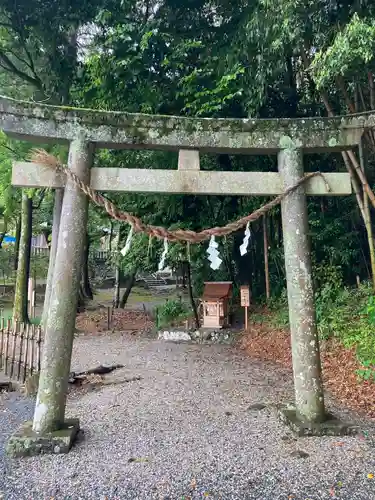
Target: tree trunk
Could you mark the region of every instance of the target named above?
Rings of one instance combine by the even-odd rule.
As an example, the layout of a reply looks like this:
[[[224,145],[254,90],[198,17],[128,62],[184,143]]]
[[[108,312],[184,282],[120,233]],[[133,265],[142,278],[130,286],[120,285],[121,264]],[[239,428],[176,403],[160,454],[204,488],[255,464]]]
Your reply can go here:
[[[0,250],[2,247],[3,241],[5,237],[6,233],[6,230],[4,231],[0,234]]]
[[[120,282],[121,274],[119,258],[120,259],[119,253],[121,234],[121,225],[118,225],[117,230],[117,234],[114,240],[115,248],[114,247],[115,255],[115,278],[114,287],[113,304],[113,308],[115,309],[119,308],[120,302]],[[111,222],[111,239],[112,241],[113,229],[113,225]]]
[[[15,245],[15,254],[14,265],[14,269],[16,272],[18,268],[19,252],[20,245],[21,227],[21,217],[19,217],[17,221],[16,229],[16,233],[15,238],[16,238]]]
[[[54,270],[57,250],[58,246],[58,242],[60,223],[61,212],[64,193],[63,189],[56,189],[55,192],[54,208],[53,213],[53,222],[51,239],[49,263],[46,287],[44,304],[43,309],[42,321],[41,322],[42,328],[45,328],[49,309],[50,305],[50,298],[52,293],[52,289],[54,284]]]
[[[83,293],[85,298],[92,300],[93,298],[93,294],[90,282],[89,275],[89,258],[90,240],[88,234],[86,234],[86,238],[83,255],[82,274],[82,287]]]
[[[342,156],[348,169],[348,164],[350,164],[350,173],[352,177],[357,175],[362,185],[364,191],[368,197],[373,207],[375,208],[375,195],[370,186],[367,180],[365,173],[361,168],[360,164],[352,150],[342,151]],[[335,115],[329,101],[328,94],[324,91],[320,93],[323,102],[325,106],[329,117],[334,117]],[[305,51],[302,50],[301,55],[306,71],[309,67],[309,62]],[[347,93],[345,87],[342,83],[342,79],[338,78],[336,83],[339,83],[338,87],[342,90],[344,94],[344,99],[346,96],[346,101],[348,100]],[[351,102],[347,102],[347,105],[350,111],[351,112],[356,111]]]
[[[137,270],[134,270],[130,276],[125,290],[120,302],[120,308],[125,308],[127,301],[131,292],[133,286],[134,286]]]
[[[188,288],[189,295],[191,306],[193,310],[195,320],[196,328],[199,329],[200,325],[198,313],[195,301],[194,301],[192,284],[191,275],[191,269],[190,262],[186,261],[187,276]]]
[[[368,239],[369,249],[371,268],[371,274],[373,289],[375,292],[375,253],[373,233],[369,200],[368,196],[365,190],[363,190],[363,217],[366,229]],[[365,174],[365,166],[367,162],[367,155],[365,154],[365,150],[363,138],[362,138],[359,145],[359,154],[361,169]]]
[[[268,301],[270,298],[270,288],[269,269],[268,248],[267,228],[266,221],[266,215],[264,215],[263,218],[263,232],[264,254],[264,259],[265,277],[266,297]]]
[[[120,299],[120,276],[121,276],[119,263],[116,263],[115,272],[114,294],[113,299],[113,308],[117,309],[118,307],[119,309]]]
[[[110,226],[109,243],[109,251],[111,254],[112,250],[113,236],[113,232],[114,224],[112,220],[110,222]]]
[[[375,199],[374,194],[369,185],[366,178],[364,165],[363,146],[363,139],[359,146],[360,162],[357,161],[353,151],[343,151],[342,156],[347,169],[351,176],[353,186],[356,196],[358,205],[366,228],[371,264],[371,270],[373,287],[375,291],[375,253],[369,201],[370,201],[375,208]],[[326,94],[322,92],[322,99],[326,107],[328,116],[335,116],[330,105]],[[362,185],[362,198],[359,189],[356,173]]]
[[[17,272],[15,295],[13,313],[13,321],[17,320],[18,322],[25,323],[29,322],[28,311],[28,281],[30,270],[31,244],[32,232],[32,198],[31,200],[24,191],[22,198],[21,232],[19,251],[19,260]]]
[[[2,245],[8,229],[8,224],[7,219],[8,218],[4,217],[3,231],[1,232],[0,237],[0,250],[2,247]]]

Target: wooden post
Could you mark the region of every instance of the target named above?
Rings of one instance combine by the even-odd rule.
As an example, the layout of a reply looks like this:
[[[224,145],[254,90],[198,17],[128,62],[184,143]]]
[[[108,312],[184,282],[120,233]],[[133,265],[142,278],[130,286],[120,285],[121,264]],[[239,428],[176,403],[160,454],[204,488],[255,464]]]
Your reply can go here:
[[[21,329],[20,332],[20,341],[18,357],[17,377],[18,382],[21,378],[21,374],[23,355],[23,346],[24,340],[28,326],[28,324],[24,324]]]
[[[300,187],[284,199],[281,204],[288,297],[295,393],[296,415],[299,420],[311,423],[325,420],[325,414],[319,344],[315,312],[310,249],[308,237],[308,223],[306,198],[304,186]],[[290,148],[280,151],[278,161],[279,171],[284,179],[284,190],[295,184],[303,175],[303,159],[301,150],[294,148],[293,143]]]
[[[107,308],[107,330],[109,331],[111,327],[111,308],[109,305]]]
[[[29,314],[30,318],[31,318],[35,317],[33,316],[35,301],[35,281],[33,278],[29,278],[28,285],[28,293],[27,297],[28,297]]]
[[[241,306],[244,307],[245,313],[245,330],[248,331],[248,309],[250,305],[250,290],[249,286],[243,285],[245,286],[241,286],[240,290],[241,300]]]
[[[15,320],[13,324],[13,327],[11,331],[12,335],[12,347],[11,352],[10,373],[10,378],[12,378],[15,370],[16,358],[16,354],[17,340],[19,331],[24,325]]]
[[[267,300],[271,299],[270,298],[270,291],[269,270],[268,248],[267,226],[266,223],[267,219],[265,214],[262,219],[263,219],[263,231],[264,253],[264,258],[265,274],[266,296]]]
[[[32,317],[35,318],[36,316],[35,312],[36,310],[36,291],[35,286],[33,291],[32,298]]]
[[[34,357],[35,351],[35,326],[33,323],[30,328],[29,344],[30,352],[30,359],[29,368],[30,366],[29,374],[32,375],[34,371],[34,361],[35,355]]]
[[[10,356],[9,355],[9,347],[10,337],[12,326],[12,322],[9,318],[7,321],[6,335],[4,356],[5,370],[4,368],[5,375],[8,375],[9,363]]]
[[[31,326],[29,323],[26,328],[25,335],[25,347],[24,360],[23,371],[22,382],[25,383],[27,377],[28,371],[28,365],[29,343],[30,334]]]
[[[5,319],[2,315],[0,318],[1,337],[0,340],[0,369],[2,369],[4,364],[4,358],[5,354],[4,349],[4,338],[6,331],[5,323]]]
[[[61,429],[64,424],[65,409],[75,324],[75,319],[77,308],[83,248],[86,230],[88,202],[87,198],[72,181],[68,179],[66,184],[62,208],[56,258],[54,272],[54,286],[52,291],[46,325],[39,386],[34,416],[33,427],[34,433],[45,434]],[[72,171],[85,182],[89,182],[89,169],[91,161],[91,146],[81,138],[77,138],[70,145],[68,164]]]

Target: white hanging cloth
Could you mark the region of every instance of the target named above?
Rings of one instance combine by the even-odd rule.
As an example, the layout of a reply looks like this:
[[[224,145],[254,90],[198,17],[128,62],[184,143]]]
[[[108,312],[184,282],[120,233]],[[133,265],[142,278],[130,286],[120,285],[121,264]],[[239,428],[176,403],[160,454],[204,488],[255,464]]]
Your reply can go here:
[[[164,269],[165,265],[165,261],[168,251],[168,241],[165,237],[164,242],[164,247],[158,267],[158,270],[161,271]]]
[[[248,251],[248,247],[249,241],[251,238],[250,223],[248,222],[246,226],[244,240],[243,238],[243,242],[240,246],[240,252],[241,256],[244,256]]]
[[[218,270],[222,262],[222,260],[219,256],[219,252],[217,249],[219,245],[218,244],[215,240],[215,236],[211,236],[210,242],[207,251],[208,256],[208,260],[211,262],[210,267],[214,270]]]
[[[123,249],[122,249],[120,253],[124,256],[126,255],[130,248],[133,235],[133,226],[131,226],[129,231],[125,245]]]

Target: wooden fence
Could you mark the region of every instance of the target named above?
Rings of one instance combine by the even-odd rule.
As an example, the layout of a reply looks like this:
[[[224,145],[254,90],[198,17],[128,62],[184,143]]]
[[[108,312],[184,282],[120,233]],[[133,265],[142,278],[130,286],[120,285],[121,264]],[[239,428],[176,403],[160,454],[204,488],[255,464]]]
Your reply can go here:
[[[47,247],[40,247],[32,246],[31,249],[31,254],[39,256],[40,255],[44,255],[48,256],[50,251],[51,250]]]
[[[16,380],[24,383],[28,376],[36,372],[40,372],[42,335],[40,326],[20,324],[16,322],[12,324],[11,320],[6,321],[2,317],[0,320],[0,371],[4,372],[7,377],[12,380]]]

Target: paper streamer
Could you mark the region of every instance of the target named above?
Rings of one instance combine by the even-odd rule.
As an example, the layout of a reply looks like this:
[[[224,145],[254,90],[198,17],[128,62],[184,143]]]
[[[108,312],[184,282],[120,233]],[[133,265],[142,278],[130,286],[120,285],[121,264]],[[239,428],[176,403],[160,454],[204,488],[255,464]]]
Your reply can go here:
[[[244,240],[243,238],[243,242],[240,247],[240,252],[241,256],[245,255],[247,253],[249,241],[251,237],[251,233],[249,225],[250,223],[248,222],[246,226]]]
[[[164,249],[162,254],[161,259],[158,266],[158,270],[161,271],[163,270],[165,265],[165,261],[168,251],[168,241],[165,237],[164,242]]]
[[[125,256],[129,250],[130,248],[133,235],[133,226],[131,226],[127,238],[124,248],[121,251],[122,256]]]
[[[219,256],[219,252],[217,249],[219,245],[218,244],[215,240],[215,236],[211,236],[209,246],[207,250],[208,258],[211,263],[210,266],[213,270],[217,270],[220,266],[222,262],[222,260]]]
[[[147,259],[150,259],[151,252],[152,246],[152,237],[153,236],[149,235],[148,245],[147,254]]]

